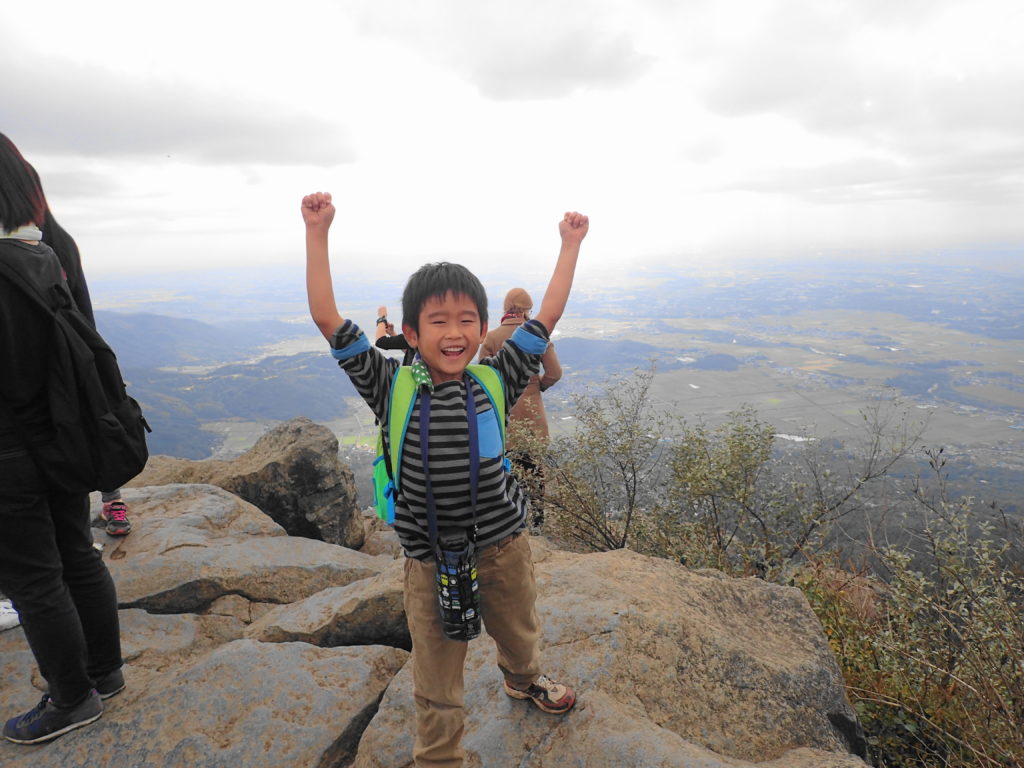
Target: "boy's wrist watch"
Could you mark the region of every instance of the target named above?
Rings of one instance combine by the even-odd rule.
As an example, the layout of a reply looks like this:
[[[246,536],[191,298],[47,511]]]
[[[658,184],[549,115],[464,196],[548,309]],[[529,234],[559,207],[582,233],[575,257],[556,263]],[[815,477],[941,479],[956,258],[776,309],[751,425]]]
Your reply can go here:
[[[387,318],[386,314],[381,316],[376,319],[376,324],[386,324],[387,322]]]

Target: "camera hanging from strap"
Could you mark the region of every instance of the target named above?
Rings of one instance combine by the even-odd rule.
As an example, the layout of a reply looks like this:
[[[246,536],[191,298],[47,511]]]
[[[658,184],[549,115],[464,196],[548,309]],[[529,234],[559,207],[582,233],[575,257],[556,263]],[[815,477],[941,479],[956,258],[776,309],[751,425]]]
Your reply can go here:
[[[441,621],[446,636],[454,640],[467,641],[479,636],[481,627],[476,543],[477,533],[476,510],[480,460],[476,406],[470,376],[463,375],[466,398],[466,411],[469,443],[470,499],[473,524],[471,531],[464,527],[455,527],[439,530],[435,503],[429,469],[429,430],[431,395],[428,391],[422,392],[420,410],[420,443],[425,485],[425,500],[430,541],[436,564],[436,582]]]

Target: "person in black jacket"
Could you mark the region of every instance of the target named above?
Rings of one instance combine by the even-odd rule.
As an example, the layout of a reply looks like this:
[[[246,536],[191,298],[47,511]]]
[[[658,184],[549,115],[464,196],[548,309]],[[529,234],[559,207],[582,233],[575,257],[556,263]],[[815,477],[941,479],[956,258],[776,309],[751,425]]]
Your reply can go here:
[[[57,256],[63,268],[69,289],[77,307],[94,329],[96,325],[91,299],[81,261],[79,250],[75,241],[57,222],[51,211],[44,194],[45,211],[42,232],[42,242],[50,246]],[[128,515],[128,508],[122,497],[122,492],[119,488],[108,492],[101,492],[102,507],[101,516],[106,524],[105,529],[108,534],[114,536],[127,536],[132,528]],[[33,168],[32,170],[42,193],[42,184]]]
[[[124,689],[116,590],[100,554],[93,547],[87,493],[67,493],[52,486],[36,467],[28,446],[53,440],[47,395],[48,331],[52,320],[9,278],[0,276],[0,478],[0,590],[14,602],[29,646],[49,689],[34,708],[5,722],[2,733],[10,741],[26,744],[43,742],[99,719],[103,711],[102,700]],[[0,133],[0,261],[27,272],[35,260],[52,260],[57,274],[61,273],[55,252],[43,242],[39,224],[45,222],[46,203],[34,172],[7,137]]]
[[[378,316],[376,321],[375,346],[385,350],[403,350],[403,356],[402,365],[412,365],[416,356],[416,350],[410,346],[403,333],[396,334],[394,324],[389,321],[387,315],[387,308],[384,304],[378,307]]]

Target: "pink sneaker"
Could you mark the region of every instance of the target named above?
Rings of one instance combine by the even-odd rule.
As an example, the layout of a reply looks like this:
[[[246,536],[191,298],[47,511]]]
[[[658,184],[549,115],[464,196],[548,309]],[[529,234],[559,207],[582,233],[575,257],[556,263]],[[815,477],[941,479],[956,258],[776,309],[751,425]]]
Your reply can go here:
[[[106,531],[109,535],[116,536],[124,536],[129,534],[132,530],[132,526],[127,516],[127,505],[121,500],[116,500],[104,504],[101,513],[101,517],[106,523]]]

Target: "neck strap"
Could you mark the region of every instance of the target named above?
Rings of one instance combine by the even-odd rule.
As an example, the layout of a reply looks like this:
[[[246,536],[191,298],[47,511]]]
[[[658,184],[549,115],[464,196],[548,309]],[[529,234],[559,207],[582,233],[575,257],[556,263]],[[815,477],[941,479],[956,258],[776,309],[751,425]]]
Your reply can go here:
[[[439,537],[436,509],[430,476],[428,455],[429,451],[429,427],[431,403],[431,393],[425,390],[421,395],[420,418],[419,429],[422,464],[425,481],[425,501],[431,547],[436,550]],[[473,521],[473,529],[471,539],[475,542],[477,533],[476,510],[480,459],[476,408],[470,378],[464,375],[463,381],[466,392],[466,410],[469,444],[470,498]]]

